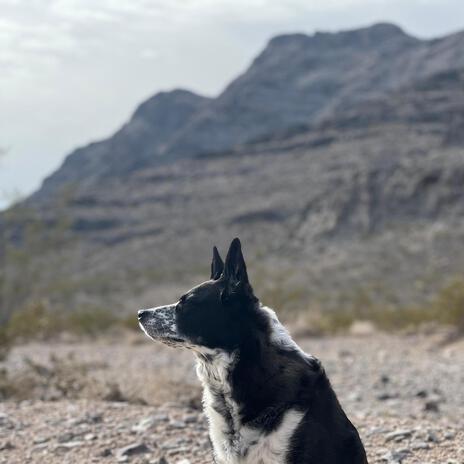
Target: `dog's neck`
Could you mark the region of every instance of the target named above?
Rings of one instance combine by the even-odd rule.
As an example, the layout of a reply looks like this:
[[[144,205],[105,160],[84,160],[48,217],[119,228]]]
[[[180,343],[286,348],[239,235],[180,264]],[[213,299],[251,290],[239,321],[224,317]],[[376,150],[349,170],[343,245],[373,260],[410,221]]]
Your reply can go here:
[[[282,413],[289,404],[295,404],[297,392],[288,389],[289,379],[299,375],[303,371],[307,371],[308,363],[317,361],[304,353],[291,338],[286,330],[280,323],[272,310],[262,307],[269,318],[269,331],[265,334],[255,334],[247,340],[244,345],[232,351],[206,349],[197,353],[197,373],[204,389],[204,405],[207,416],[217,413],[227,418],[228,425],[235,429],[247,425],[261,425],[266,428],[273,427],[273,421],[278,421]]]

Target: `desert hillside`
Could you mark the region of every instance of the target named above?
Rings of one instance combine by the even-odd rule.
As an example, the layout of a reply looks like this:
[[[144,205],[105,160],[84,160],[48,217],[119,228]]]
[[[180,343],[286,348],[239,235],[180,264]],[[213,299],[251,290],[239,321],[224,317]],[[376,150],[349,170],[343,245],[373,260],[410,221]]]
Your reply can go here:
[[[27,271],[36,266],[27,292],[65,308],[90,305],[125,310],[175,298],[180,290],[206,278],[212,244],[224,247],[234,235],[242,237],[256,289],[266,302],[291,307],[333,307],[367,294],[370,301],[398,305],[422,303],[463,272],[464,254],[464,32],[432,40],[418,40],[392,24],[378,24],[371,27],[338,33],[292,34],[273,38],[248,69],[215,98],[204,98],[184,90],[160,93],[140,105],[127,123],[110,138],[76,149],[33,196],[0,217],[6,242],[19,249],[30,242],[31,226],[35,250]],[[3,253],[9,279],[22,272],[11,253]],[[38,243],[40,237],[48,241],[46,246]]]

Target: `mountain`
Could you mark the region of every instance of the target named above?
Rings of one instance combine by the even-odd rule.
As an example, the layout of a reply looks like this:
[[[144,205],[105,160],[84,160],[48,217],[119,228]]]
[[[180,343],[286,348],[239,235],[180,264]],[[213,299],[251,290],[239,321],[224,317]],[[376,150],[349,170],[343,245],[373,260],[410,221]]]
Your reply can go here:
[[[140,106],[130,121],[112,137],[79,149],[69,155],[62,167],[45,181],[40,193],[54,192],[64,186],[82,182],[87,184],[112,175],[125,174],[133,170],[203,153],[226,151],[238,144],[244,144],[273,132],[330,118],[357,102],[379,97],[413,82],[439,72],[464,67],[464,32],[439,39],[422,41],[408,35],[395,25],[381,23],[367,28],[336,33],[294,34],[279,36],[271,40],[263,52],[256,58],[247,71],[236,79],[215,99],[208,99],[180,90],[158,94]]]
[[[210,250],[213,244],[225,245],[234,234],[243,238],[254,281],[260,293],[285,305],[339,305],[368,287],[379,301],[400,302],[418,301],[432,294],[446,279],[463,271],[464,255],[464,32],[425,42],[410,36],[394,25],[380,24],[362,29],[337,33],[295,34],[274,38],[246,71],[213,100],[183,90],[157,94],[138,108],[129,122],[111,138],[76,150],[25,204],[51,225],[60,215],[69,219],[74,239],[61,250],[62,263],[49,271],[40,258],[42,277],[63,282],[69,306],[90,302],[122,309],[176,298],[178,290],[206,275]]]
[[[208,103],[209,99],[185,90],[175,90],[171,92],[162,92],[147,100],[138,107],[129,121],[111,137],[105,140],[93,143],[72,152],[66,159],[62,167],[45,181],[42,189],[45,193],[49,191],[53,193],[63,187],[76,182],[87,184],[93,184],[103,177],[122,175],[145,166],[162,153],[165,147],[176,132],[183,128],[192,116]],[[38,197],[43,192],[38,192]]]

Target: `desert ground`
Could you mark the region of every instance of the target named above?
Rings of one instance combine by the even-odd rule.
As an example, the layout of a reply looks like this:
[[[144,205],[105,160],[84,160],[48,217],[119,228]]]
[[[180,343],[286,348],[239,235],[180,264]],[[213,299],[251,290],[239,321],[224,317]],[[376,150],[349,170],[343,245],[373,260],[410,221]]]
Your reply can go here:
[[[195,375],[193,355],[156,344],[139,333],[119,333],[97,340],[85,340],[66,337],[54,342],[35,342],[14,347],[1,365],[0,391],[3,397],[0,407],[0,463],[16,464],[37,463],[110,463],[117,462],[165,464],[203,464],[212,463],[206,420],[201,410],[201,391]],[[323,338],[296,336],[302,348],[321,359],[343,406],[358,429],[365,444],[370,463],[463,464],[464,458],[464,339],[450,340],[446,331],[430,333],[395,335],[371,332],[360,335],[335,336]]]

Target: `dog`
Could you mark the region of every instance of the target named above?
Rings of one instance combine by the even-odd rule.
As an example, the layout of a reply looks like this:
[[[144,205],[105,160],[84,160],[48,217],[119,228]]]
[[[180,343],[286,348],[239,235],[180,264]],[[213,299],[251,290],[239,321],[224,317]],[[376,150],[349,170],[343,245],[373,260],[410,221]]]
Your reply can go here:
[[[367,464],[366,453],[357,431],[345,414],[318,359],[302,351],[279,321],[274,311],[260,303],[250,284],[239,238],[235,238],[231,244],[224,263],[214,246],[210,279],[188,291],[174,304],[138,311],[138,319],[142,330],[152,339],[176,347],[188,348],[195,354],[197,361],[197,374],[203,386],[203,407],[208,420],[215,464]]]

